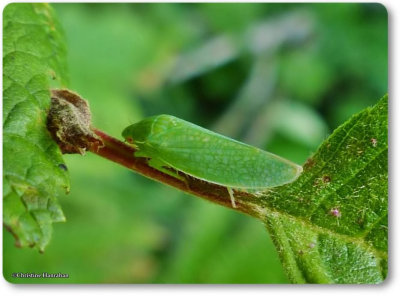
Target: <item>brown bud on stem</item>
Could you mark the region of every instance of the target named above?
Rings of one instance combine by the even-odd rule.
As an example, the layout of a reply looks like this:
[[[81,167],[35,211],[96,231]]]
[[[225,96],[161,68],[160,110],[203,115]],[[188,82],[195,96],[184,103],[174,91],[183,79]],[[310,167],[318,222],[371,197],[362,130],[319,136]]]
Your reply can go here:
[[[65,89],[56,89],[51,91],[51,106],[48,114],[47,127],[53,138],[57,143],[61,149],[62,153],[67,154],[72,154],[76,153],[83,154],[86,150],[90,150],[94,147],[102,147],[104,142],[91,130],[91,115],[87,101],[83,99],[77,94]]]

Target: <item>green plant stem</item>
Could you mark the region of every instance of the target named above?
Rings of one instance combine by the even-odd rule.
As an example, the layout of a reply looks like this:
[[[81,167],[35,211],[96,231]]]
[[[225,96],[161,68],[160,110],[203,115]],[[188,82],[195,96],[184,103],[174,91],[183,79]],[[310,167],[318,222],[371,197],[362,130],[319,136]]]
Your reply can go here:
[[[93,153],[126,167],[142,175],[190,194],[195,195],[221,205],[232,208],[230,198],[226,187],[196,179],[184,174],[181,174],[185,181],[180,180],[169,175],[163,173],[149,166],[146,158],[134,156],[135,148],[128,144],[110,136],[100,130],[93,128],[93,132],[102,140],[103,144],[102,146],[93,145],[88,149]],[[258,216],[246,204],[241,202],[255,197],[253,195],[245,192],[235,191],[235,196],[237,208],[234,209],[253,216]]]

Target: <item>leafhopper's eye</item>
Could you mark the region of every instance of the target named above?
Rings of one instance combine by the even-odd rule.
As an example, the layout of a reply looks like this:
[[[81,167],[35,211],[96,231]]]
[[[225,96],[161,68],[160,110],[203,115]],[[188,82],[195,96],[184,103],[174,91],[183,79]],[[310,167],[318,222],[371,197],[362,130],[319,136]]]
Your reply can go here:
[[[126,140],[128,143],[133,144],[133,138],[131,137],[127,137]]]

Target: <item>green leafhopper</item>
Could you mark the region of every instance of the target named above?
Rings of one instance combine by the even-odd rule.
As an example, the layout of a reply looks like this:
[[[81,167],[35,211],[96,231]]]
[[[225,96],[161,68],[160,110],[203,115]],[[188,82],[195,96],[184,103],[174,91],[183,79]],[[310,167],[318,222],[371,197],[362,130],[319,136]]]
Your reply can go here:
[[[122,136],[130,143],[135,145],[138,149],[135,153],[135,157],[145,157],[150,159],[148,165],[167,174],[183,180],[179,172],[189,175],[195,178],[226,187],[231,198],[232,206],[236,207],[232,188],[238,190],[254,190],[258,191],[292,182],[302,173],[302,167],[278,156],[273,154],[216,133],[186,121],[170,115],[157,115],[145,119],[128,127],[123,131]],[[171,167],[178,172],[171,171]]]

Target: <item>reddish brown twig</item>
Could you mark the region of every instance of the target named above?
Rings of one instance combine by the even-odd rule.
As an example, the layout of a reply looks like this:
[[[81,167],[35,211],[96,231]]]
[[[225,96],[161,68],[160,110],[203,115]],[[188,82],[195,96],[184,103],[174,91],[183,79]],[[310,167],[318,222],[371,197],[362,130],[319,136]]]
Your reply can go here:
[[[221,186],[193,178],[187,175],[181,175],[185,178],[186,182],[180,180],[157,170],[149,166],[147,158],[135,157],[134,154],[135,150],[133,146],[112,137],[97,129],[93,129],[94,133],[102,140],[104,146],[92,146],[89,150],[94,153],[126,167],[142,175],[183,191],[206,199],[213,202],[232,208],[230,198],[226,187]],[[235,192],[237,204],[236,210],[249,214],[254,214],[249,212],[250,209],[241,203],[241,199],[247,199],[253,195],[251,195],[244,192]]]

